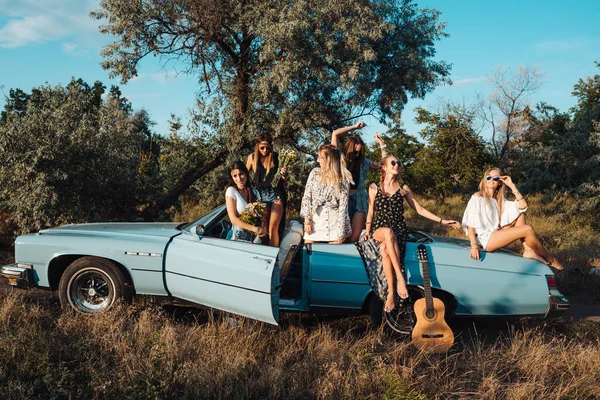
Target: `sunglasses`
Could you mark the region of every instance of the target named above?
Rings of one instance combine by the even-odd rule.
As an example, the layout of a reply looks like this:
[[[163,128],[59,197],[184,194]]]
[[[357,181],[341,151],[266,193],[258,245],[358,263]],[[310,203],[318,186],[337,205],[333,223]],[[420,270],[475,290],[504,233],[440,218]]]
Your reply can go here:
[[[259,146],[259,149],[262,150],[271,150],[271,147],[269,146]]]
[[[494,179],[492,180],[497,181],[501,180],[500,179],[500,176],[496,175],[496,176],[487,175],[489,176],[486,176],[486,180]]]
[[[393,167],[397,165],[400,166],[400,163],[397,161],[394,160],[390,161],[391,166]]]

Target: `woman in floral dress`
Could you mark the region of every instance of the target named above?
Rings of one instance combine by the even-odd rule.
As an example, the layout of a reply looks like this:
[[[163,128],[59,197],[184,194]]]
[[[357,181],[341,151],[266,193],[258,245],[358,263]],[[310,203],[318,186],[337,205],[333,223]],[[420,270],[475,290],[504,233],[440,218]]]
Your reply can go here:
[[[348,193],[350,184],[352,180],[350,172],[346,169],[344,160],[339,149],[331,145],[322,145],[318,152],[318,162],[320,167],[314,169],[310,172],[302,201],[300,214],[304,219],[305,243],[324,242],[335,244],[343,243],[346,238],[352,233],[347,211],[348,205]]]

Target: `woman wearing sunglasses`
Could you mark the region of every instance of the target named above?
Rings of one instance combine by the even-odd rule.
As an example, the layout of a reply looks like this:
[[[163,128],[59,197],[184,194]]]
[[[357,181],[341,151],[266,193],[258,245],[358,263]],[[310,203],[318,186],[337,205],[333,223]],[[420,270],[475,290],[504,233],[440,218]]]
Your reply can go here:
[[[500,169],[494,167],[486,171],[479,184],[479,191],[473,194],[464,212],[462,223],[471,243],[470,256],[476,260],[480,260],[480,247],[486,251],[492,252],[509,244],[518,239],[522,240],[524,250],[523,257],[536,259],[556,269],[563,269],[561,263],[550,253],[544,248],[530,225],[526,224],[524,214],[528,206],[526,201],[509,176],[503,175]],[[510,188],[515,197],[515,201],[510,201],[505,198],[505,187]]]
[[[347,212],[349,187],[352,181],[351,173],[346,169],[344,159],[337,147],[330,145],[322,145],[318,152],[318,159],[319,167],[313,169],[309,175],[302,200],[300,214],[304,219],[305,243],[326,242],[333,244],[341,244],[351,233],[350,221]]]
[[[378,169],[380,166],[379,162],[365,158],[365,144],[359,135],[351,135],[345,142],[343,146],[343,152],[347,164],[347,168],[351,173],[353,182],[350,186],[348,205],[348,211],[351,222],[352,230],[352,234],[347,241],[354,242],[358,241],[366,220],[366,215],[368,207],[368,196],[365,184],[369,169]],[[363,122],[359,122],[354,125],[341,128],[334,131],[331,140],[332,145],[340,148],[339,144],[341,136],[352,131],[363,128],[367,125]],[[379,144],[383,158],[387,155],[383,139],[377,134],[375,134],[375,141]]]
[[[284,211],[285,189],[284,182],[287,178],[287,167],[281,169],[281,179],[276,187],[272,187],[273,180],[279,168],[279,162],[278,153],[273,151],[273,140],[270,134],[264,133],[257,135],[254,152],[248,156],[246,164],[247,169],[254,172],[254,187],[259,192],[261,201],[265,203],[270,211],[268,221],[269,245],[279,247],[279,227]]]
[[[406,242],[408,235],[404,215],[404,199],[419,215],[444,225],[460,229],[460,223],[454,220],[445,220],[422,207],[407,184],[401,184],[398,180],[400,164],[396,157],[390,155],[381,159],[380,178],[379,185],[371,184],[369,188],[369,203],[366,221],[366,232],[362,242],[357,243],[358,250],[365,263],[371,284],[376,292],[385,303],[384,311],[391,312],[395,306],[395,292],[403,299],[408,296],[406,284],[404,277],[404,259],[406,251]],[[379,287],[377,276],[382,268],[385,274],[386,286]]]

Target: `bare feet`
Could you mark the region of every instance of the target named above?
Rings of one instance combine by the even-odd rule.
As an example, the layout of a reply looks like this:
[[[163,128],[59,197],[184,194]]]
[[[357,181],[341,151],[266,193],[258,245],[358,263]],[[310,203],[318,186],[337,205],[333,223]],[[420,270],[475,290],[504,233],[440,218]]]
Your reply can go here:
[[[547,264],[549,266],[554,269],[559,270],[563,270],[564,268],[562,264],[560,263],[556,257],[554,257],[548,261]]]
[[[533,259],[537,260],[545,264],[547,264],[546,260],[540,256],[532,250],[529,250],[525,249],[523,253],[522,257],[526,258]]]
[[[390,291],[388,294],[386,302],[384,307],[384,311],[388,313],[392,311],[394,308],[394,293]]]
[[[400,298],[404,299],[408,297],[408,293],[406,285],[404,281],[405,280],[398,280],[397,285],[397,292],[400,297]]]

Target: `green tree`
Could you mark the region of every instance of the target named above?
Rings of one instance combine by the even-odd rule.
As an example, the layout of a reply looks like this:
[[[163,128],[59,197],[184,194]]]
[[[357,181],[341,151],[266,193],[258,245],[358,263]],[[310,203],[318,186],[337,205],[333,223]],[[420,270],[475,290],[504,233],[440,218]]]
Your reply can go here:
[[[93,17],[107,21],[100,32],[116,36],[117,40],[103,49],[103,67],[125,82],[138,74],[139,63],[149,55],[164,57],[165,63],[177,59],[185,72],[197,75],[199,84],[198,119],[213,136],[210,159],[198,157],[163,196],[146,211],[146,218],[153,218],[162,210],[170,206],[186,188],[229,158],[239,158],[242,150],[247,150],[255,134],[265,130],[287,143],[314,153],[316,143],[333,129],[361,116],[373,115],[383,122],[398,122],[407,97],[422,97],[439,83],[447,80],[450,66],[444,62],[434,60],[436,41],[446,36],[443,23],[438,23],[439,11],[419,8],[412,0],[298,0],[293,2],[277,0],[200,0],[191,2],[184,0],[102,0]]]
[[[427,125],[420,133],[421,137],[426,140],[427,145],[416,154],[416,161],[412,164],[411,172],[414,178],[414,189],[419,192],[443,197],[456,192],[462,193],[476,189],[473,182],[477,182],[485,166],[491,159],[483,140],[475,131],[473,126],[475,116],[473,111],[461,106],[447,104],[442,112],[434,113],[418,107],[415,122]]]
[[[66,87],[46,85],[33,89],[19,111],[6,110],[6,120],[0,128],[0,207],[21,232],[28,232],[55,225],[72,222],[128,220],[135,219],[137,215],[138,170],[144,138],[127,108],[123,108],[124,98],[114,97],[117,92],[113,89],[103,101],[104,87],[99,81],[91,86],[80,80],[73,79]]]

